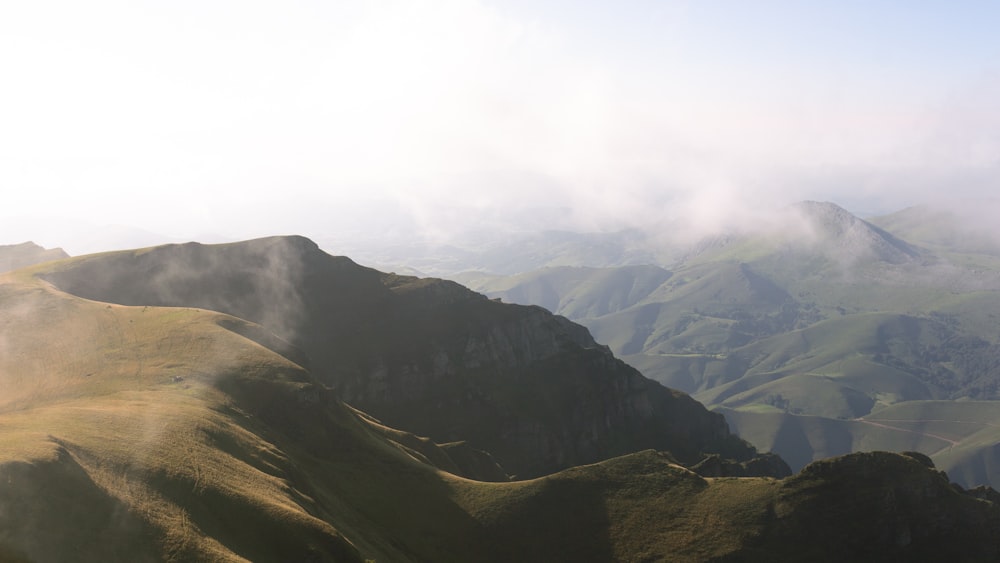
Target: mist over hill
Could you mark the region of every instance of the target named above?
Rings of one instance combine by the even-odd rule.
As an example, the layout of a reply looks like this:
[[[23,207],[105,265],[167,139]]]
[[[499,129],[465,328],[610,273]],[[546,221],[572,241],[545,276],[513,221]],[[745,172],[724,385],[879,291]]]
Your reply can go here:
[[[812,464],[788,478],[722,476],[781,472],[780,460],[759,455],[725,429],[725,422],[687,397],[643,378],[592,340],[586,330],[539,308],[497,303],[451,283],[381,273],[324,253],[306,238],[280,237],[219,246],[175,245],[47,262],[0,276],[0,527],[0,559],[16,561],[155,561],[159,560],[350,561],[754,560],[939,559],[992,560],[1000,553],[995,532],[1000,513],[993,490],[963,491],[921,454],[856,454]],[[526,480],[508,481],[495,459],[526,473],[595,454],[606,458],[619,450],[633,452]],[[415,427],[469,431],[466,442],[439,443],[384,424],[390,416]],[[654,286],[662,271],[638,268],[628,275]],[[527,441],[495,434],[494,426],[529,429]],[[640,291],[594,304],[599,311],[640,298]],[[587,441],[573,441],[553,430],[582,429]],[[363,403],[383,411],[377,418],[354,407]],[[477,412],[462,409],[471,398]],[[460,333],[459,348],[447,345]],[[494,445],[488,453],[471,446]]]
[[[15,245],[0,245],[0,273],[44,262],[69,257],[67,253],[60,248],[46,249],[32,242],[26,242]]]
[[[989,425],[963,414],[966,401],[1000,400],[1000,328],[1000,258],[992,225],[958,208],[914,208],[866,222],[833,203],[805,202],[782,209],[753,226],[705,239],[687,248],[675,263],[641,267],[545,268],[506,277],[476,271],[454,276],[471,287],[505,301],[540,304],[587,326],[595,337],[649,377],[693,394],[698,400],[723,413],[738,432],[763,449],[776,450],[796,468],[826,456],[875,449],[917,449],[932,456],[965,485],[1000,482],[990,445],[995,433]],[[877,418],[910,401],[930,401],[920,416],[877,422]],[[936,420],[954,421],[947,432],[930,431]]]
[[[63,290],[85,298],[134,306],[195,307],[223,312],[257,323],[287,343],[281,351],[335,389],[344,400],[389,424],[444,442],[467,441],[471,446],[490,452],[511,473],[527,478],[648,448],[665,449],[690,466],[712,452],[747,463],[756,455],[752,448],[728,432],[723,417],[705,410],[691,398],[645,378],[595,342],[586,329],[538,307],[496,303],[451,281],[385,274],[321,251],[314,242],[300,237],[279,237],[222,245],[185,244],[83,257],[61,263],[43,277]]]

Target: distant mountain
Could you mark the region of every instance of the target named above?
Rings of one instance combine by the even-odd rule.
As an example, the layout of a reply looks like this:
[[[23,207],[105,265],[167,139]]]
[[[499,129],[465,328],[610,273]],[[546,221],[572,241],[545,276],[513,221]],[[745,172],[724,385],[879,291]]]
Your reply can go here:
[[[488,456],[460,444],[439,444],[383,424],[346,404],[317,377],[336,367],[311,347],[310,333],[287,333],[293,343],[250,321],[202,308],[208,300],[250,312],[286,313],[295,327],[316,328],[343,314],[345,327],[326,342],[348,371],[374,351],[381,353],[388,377],[372,382],[391,397],[394,360],[408,357],[409,375],[421,372],[423,358],[409,355],[447,332],[441,329],[457,318],[477,342],[478,325],[489,326],[490,355],[475,354],[493,379],[517,376],[509,364],[540,354],[572,359],[581,330],[530,307],[506,306],[476,297],[452,284],[388,276],[324,254],[304,239],[281,238],[216,247],[181,245],[50,262],[0,276],[0,439],[0,561],[496,561],[697,561],[994,560],[1000,555],[998,494],[991,490],[961,491],[920,454],[856,454],[819,462],[786,479],[705,477],[677,464],[670,454],[646,450],[522,482],[481,482],[497,469]],[[121,305],[75,296],[60,286],[94,295],[103,291],[129,298],[200,299],[183,306]],[[695,468],[708,475],[726,474],[725,460],[708,455]],[[394,325],[408,328],[408,340],[389,337],[390,358],[380,333]],[[680,408],[682,416],[714,426],[719,417]],[[653,392],[632,394],[637,409],[655,409]],[[612,403],[616,386],[631,381],[608,376],[614,384],[598,390]],[[556,397],[525,392],[518,402],[555,401]],[[304,286],[279,284],[293,272]],[[423,331],[407,326],[418,310]],[[394,375],[419,394],[416,380]],[[595,349],[603,364],[616,364],[612,357]],[[511,325],[523,325],[518,338],[510,338]],[[553,378],[548,369],[530,375]],[[554,348],[540,339],[547,330]]]
[[[450,276],[461,272],[476,271],[497,274],[514,274],[544,267],[564,266],[581,267],[619,266],[669,262],[674,258],[674,247],[664,248],[654,242],[656,238],[638,230],[580,233],[555,230],[527,233],[470,233],[445,243],[437,243],[418,239],[401,242],[319,240],[321,247],[342,252],[342,248],[348,248],[352,256],[360,262],[385,270],[400,272],[406,271],[435,276]]]
[[[933,207],[926,205],[911,207],[889,215],[873,218],[872,223],[924,247],[947,253],[986,254],[1000,257],[1000,231],[995,226],[996,218],[1000,212],[1000,204],[996,201],[979,201],[950,207]]]
[[[1000,257],[978,243],[963,246],[962,226],[943,215],[915,208],[869,223],[830,203],[807,202],[789,207],[761,226],[703,240],[668,270],[659,268],[649,284],[633,284],[635,266],[573,272],[550,268],[512,276],[460,275],[473,288],[505,301],[543,304],[587,326],[596,339],[652,379],[693,394],[696,399],[726,415],[734,429],[761,448],[776,451],[798,468],[821,457],[869,449],[915,449],[926,452],[965,485],[1000,482],[1000,465],[986,449],[994,435],[977,420],[966,420],[959,409],[945,409],[956,425],[944,440],[929,439],[915,443],[910,421],[896,425],[868,423],[886,409],[912,401],[976,401],[1000,399]],[[923,233],[917,243],[876,223],[910,234]],[[581,303],[607,303],[607,308],[576,307]],[[970,455],[953,455],[959,446]]]
[[[577,319],[594,318],[625,309],[645,299],[671,276],[671,272],[659,267],[647,265],[643,266],[625,266],[614,268],[595,268],[570,266],[550,267],[518,275],[510,276],[476,273],[461,274],[451,277],[456,281],[488,291],[493,294],[503,294],[508,301],[516,303],[532,303]]]
[[[785,208],[759,225],[747,227],[740,231],[708,237],[692,247],[681,260],[681,264],[721,261],[752,262],[774,268],[785,273],[795,273],[807,275],[826,274],[843,274],[845,269],[889,265],[904,265],[920,259],[919,249],[832,203],[807,201]]]
[[[99,224],[79,217],[37,215],[33,216],[5,216],[2,226],[7,237],[17,235],[27,240],[33,240],[43,245],[58,244],[73,256],[119,249],[145,247],[172,242],[176,242],[176,238],[137,227],[120,224]],[[199,236],[199,240],[207,242],[222,242],[218,236],[211,236],[207,233]]]
[[[491,452],[506,470],[524,478],[648,448],[670,451],[679,460],[691,466],[711,452],[742,462],[755,457],[755,450],[728,432],[723,416],[709,412],[685,394],[665,388],[614,357],[607,348],[596,344],[586,329],[537,307],[496,303],[453,282],[385,274],[324,253],[311,241],[298,237],[277,237],[224,245],[187,244],[89,256],[61,263],[42,276],[59,288],[85,298],[131,306],[194,307],[222,312],[257,323],[287,342],[294,352],[277,349],[335,388],[343,399],[391,426],[426,435],[439,442],[467,441],[472,447]]]
[[[17,269],[27,266],[68,257],[66,253],[60,248],[46,249],[32,242],[26,242],[16,245],[0,245],[0,273]]]
[[[831,202],[814,202],[806,201],[791,207],[794,212],[800,214],[812,242],[823,251],[832,253],[848,259],[874,260],[894,264],[905,263],[919,258],[920,253],[917,248],[870,223],[860,219],[844,209]]]

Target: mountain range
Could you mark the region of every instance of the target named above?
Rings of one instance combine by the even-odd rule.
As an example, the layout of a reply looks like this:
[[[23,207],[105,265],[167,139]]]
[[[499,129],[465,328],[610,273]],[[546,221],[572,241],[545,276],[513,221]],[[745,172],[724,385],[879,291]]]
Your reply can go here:
[[[1000,249],[987,228],[953,211],[917,207],[866,221],[831,203],[805,202],[788,208],[768,223],[699,241],[672,264],[613,267],[549,267],[513,275],[495,275],[479,271],[451,276],[477,290],[509,302],[538,304],[587,326],[595,338],[649,377],[689,393],[715,411],[723,413],[736,432],[761,449],[777,452],[796,470],[815,460],[853,451],[913,449],[928,454],[963,486],[1000,483],[1000,466],[991,447],[1000,440],[990,420],[999,404],[1000,336]]]
[[[998,495],[988,488],[965,490],[918,453],[858,453],[812,463],[792,477],[780,457],[761,453],[729,431],[724,415],[708,411],[688,395],[645,378],[592,337],[587,329],[537,306],[500,303],[450,282],[379,272],[325,252],[302,237],[274,237],[223,245],[181,244],[47,261],[48,254],[36,254],[36,264],[0,276],[0,559],[16,561],[203,560],[236,561],[692,561],[909,559],[994,560],[1000,553]],[[596,301],[588,310],[611,311],[635,299],[639,291]],[[651,287],[662,273],[653,267],[629,270]]]

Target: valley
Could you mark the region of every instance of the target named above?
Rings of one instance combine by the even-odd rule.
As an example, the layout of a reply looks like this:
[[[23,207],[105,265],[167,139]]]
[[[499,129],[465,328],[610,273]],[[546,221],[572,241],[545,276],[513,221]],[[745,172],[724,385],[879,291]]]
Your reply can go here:
[[[779,453],[795,470],[823,457],[855,451],[916,449],[934,457],[962,485],[1000,483],[991,448],[1000,438],[992,429],[964,419],[965,406],[998,400],[1000,323],[1000,250],[983,225],[943,211],[915,208],[865,222],[834,204],[808,202],[786,209],[777,227],[763,225],[756,230],[713,237],[676,254],[684,256],[671,264],[619,266],[555,266],[512,275],[492,275],[482,271],[454,274],[454,278],[488,295],[511,302],[539,304],[588,327],[596,339],[647,376],[688,393],[713,410],[723,413],[736,432],[759,448]],[[914,402],[928,415],[914,426],[948,418],[965,427],[943,440],[913,435],[910,426],[896,431],[873,425],[872,418]]]

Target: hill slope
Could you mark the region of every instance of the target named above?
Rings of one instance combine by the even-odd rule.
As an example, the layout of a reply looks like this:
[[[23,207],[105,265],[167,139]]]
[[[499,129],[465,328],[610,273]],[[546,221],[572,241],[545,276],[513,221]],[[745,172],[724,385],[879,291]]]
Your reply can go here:
[[[888,442],[874,425],[852,425],[842,422],[874,415],[881,409],[907,401],[1000,400],[1000,298],[1000,260],[987,243],[989,231],[958,221],[953,213],[914,209],[866,222],[831,203],[806,202],[783,211],[778,220],[750,230],[704,240],[669,270],[659,269],[659,287],[642,286],[641,298],[625,301],[610,297],[631,292],[630,274],[639,267],[592,269],[572,275],[556,268],[510,276],[463,275],[473,288],[507,301],[554,304],[554,310],[588,326],[597,341],[608,344],[619,357],[661,383],[693,394],[699,401],[726,414],[732,425],[762,449],[773,448],[797,469],[822,455],[868,448],[868,442],[893,450],[919,449],[953,470],[962,484],[976,485],[971,476],[989,483],[1000,483],[1000,473],[983,469],[993,466],[984,441],[975,442],[979,452],[961,458],[976,467],[963,467],[932,440],[913,447],[904,432]],[[788,427],[818,428],[815,416],[823,419],[821,426],[857,438],[836,441],[845,447],[827,447],[810,441],[778,439]],[[577,303],[608,303],[606,310],[575,308]],[[805,435],[819,437],[827,434],[810,431]]]
[[[42,277],[66,291],[90,299],[136,306],[184,306],[217,310],[261,325],[291,345],[289,357],[306,365],[322,382],[334,386],[344,400],[392,426],[406,429],[441,442],[466,441],[473,447],[491,452],[509,472],[526,478],[647,448],[670,451],[686,464],[698,463],[707,452],[746,462],[756,454],[752,447],[729,433],[723,417],[709,412],[687,395],[663,387],[614,357],[607,348],[596,344],[586,329],[537,307],[501,304],[449,281],[384,274],[323,252],[312,242],[299,237],[277,237],[224,245],[171,245],[142,250],[94,255],[65,261],[45,270]]]
[[[0,555],[4,560],[57,561],[414,561],[747,560],[941,559],[992,560],[1000,553],[995,527],[1000,523],[1000,506],[956,491],[922,459],[892,454],[857,455],[815,465],[785,482],[767,478],[707,479],[677,465],[665,454],[646,451],[528,481],[484,484],[442,471],[435,461],[447,463],[447,452],[424,440],[385,427],[343,404],[303,367],[252,340],[267,340],[260,327],[220,313],[184,307],[120,306],[71,296],[34,277],[38,269],[0,277],[0,383],[6,392],[0,400]]]

